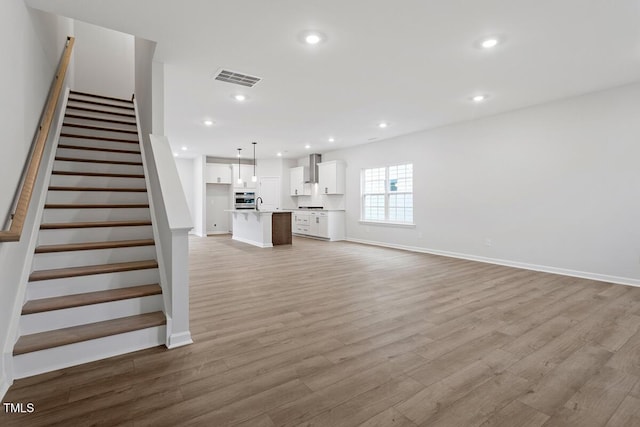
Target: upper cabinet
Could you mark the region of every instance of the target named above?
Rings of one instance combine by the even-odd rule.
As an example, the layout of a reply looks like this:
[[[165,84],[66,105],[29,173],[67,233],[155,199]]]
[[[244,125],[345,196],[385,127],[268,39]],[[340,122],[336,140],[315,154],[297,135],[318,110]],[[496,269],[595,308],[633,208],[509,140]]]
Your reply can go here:
[[[305,182],[308,178],[307,171],[309,170],[303,166],[292,168],[290,170],[290,196],[295,196],[306,195],[310,193],[305,193],[305,188],[309,186],[305,186]]]
[[[257,183],[252,181],[253,171],[253,165],[240,164],[240,172],[238,172],[238,165],[233,163],[232,170],[232,176],[231,178],[235,188],[246,188],[255,189]],[[237,184],[238,176],[242,179],[242,184]]]
[[[344,162],[340,161],[329,161],[318,164],[319,186],[319,190],[320,194],[325,194],[329,195],[334,194],[340,195],[345,193],[345,178],[346,166]]]
[[[222,164],[208,163],[206,165],[205,178],[205,182],[207,183],[232,184],[232,174],[231,165],[227,164]]]

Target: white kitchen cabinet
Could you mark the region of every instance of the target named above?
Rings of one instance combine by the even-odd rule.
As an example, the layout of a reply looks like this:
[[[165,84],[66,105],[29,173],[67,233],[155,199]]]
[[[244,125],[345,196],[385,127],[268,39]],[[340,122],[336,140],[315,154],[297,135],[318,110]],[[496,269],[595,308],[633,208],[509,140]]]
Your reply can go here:
[[[234,184],[234,188],[251,189],[255,189],[257,183],[252,181],[253,171],[253,165],[249,165],[243,164],[240,165],[240,176],[242,179],[242,184],[237,184],[238,176],[238,165],[233,163],[232,183]]]
[[[304,182],[308,180],[308,169],[302,165],[298,167],[292,168],[290,170],[290,195],[292,196],[309,195],[310,193],[308,184],[307,186]]]
[[[205,183],[232,184],[232,174],[231,165],[227,164],[222,164],[208,163],[206,164],[205,179]]]
[[[322,238],[327,239],[332,241],[345,239],[345,220],[344,211],[294,211],[292,215],[292,232],[298,235]]]
[[[329,195],[336,194],[345,194],[345,178],[346,166],[344,162],[340,161],[329,161],[329,162],[318,163],[319,187],[320,194],[325,194]]]

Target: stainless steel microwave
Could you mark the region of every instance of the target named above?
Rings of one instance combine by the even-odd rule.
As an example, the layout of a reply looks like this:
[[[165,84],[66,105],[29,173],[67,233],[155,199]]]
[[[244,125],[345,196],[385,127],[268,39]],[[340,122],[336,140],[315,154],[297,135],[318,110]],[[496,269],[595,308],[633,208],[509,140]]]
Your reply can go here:
[[[234,201],[235,199],[234,205],[235,209],[255,209],[255,192],[234,192]]]

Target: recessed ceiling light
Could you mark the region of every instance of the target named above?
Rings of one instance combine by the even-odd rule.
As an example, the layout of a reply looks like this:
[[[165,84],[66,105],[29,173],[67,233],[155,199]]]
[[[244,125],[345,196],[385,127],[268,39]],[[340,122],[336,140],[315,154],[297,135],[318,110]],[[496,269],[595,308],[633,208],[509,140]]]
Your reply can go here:
[[[307,30],[300,33],[298,37],[300,41],[306,44],[311,45],[318,45],[326,40],[326,36],[322,33],[318,31],[314,30]]]
[[[477,95],[472,97],[472,100],[477,103],[479,103],[484,101],[487,99],[487,95],[484,95],[480,94],[482,95]]]
[[[494,47],[498,45],[499,41],[498,39],[494,37],[490,37],[490,38],[485,39],[480,43],[481,47],[485,49],[489,49]]]
[[[335,139],[332,137],[331,137],[327,140],[332,143],[333,142],[335,142]]]
[[[244,101],[246,100],[246,96],[242,94],[236,94],[235,96],[234,94],[234,99],[240,102]]]
[[[176,152],[174,152],[173,155],[174,157],[178,157],[178,153]]]
[[[319,43],[322,39],[321,38],[318,34],[308,34],[305,38],[305,42],[308,44],[314,45]]]
[[[381,128],[387,128],[388,126],[389,125],[385,122],[382,122],[378,124],[378,127]]]
[[[213,125],[213,121],[211,120],[205,120],[204,123],[206,126],[211,126]]]
[[[305,147],[305,149],[310,149],[311,147],[311,145],[310,144],[306,144]]]
[[[277,155],[278,157],[282,157],[282,153],[280,152],[278,152]]]
[[[181,149],[183,151],[187,151],[187,147],[186,146],[182,146]]]

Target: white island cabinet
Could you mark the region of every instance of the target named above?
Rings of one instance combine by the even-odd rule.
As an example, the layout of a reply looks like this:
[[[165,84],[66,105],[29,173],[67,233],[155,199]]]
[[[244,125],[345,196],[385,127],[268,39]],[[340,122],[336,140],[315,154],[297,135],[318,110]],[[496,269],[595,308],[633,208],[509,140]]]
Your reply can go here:
[[[263,248],[269,248],[275,245],[291,244],[291,213],[287,211],[262,211],[251,209],[235,209],[228,211],[232,213],[233,226],[232,239],[241,242]]]

